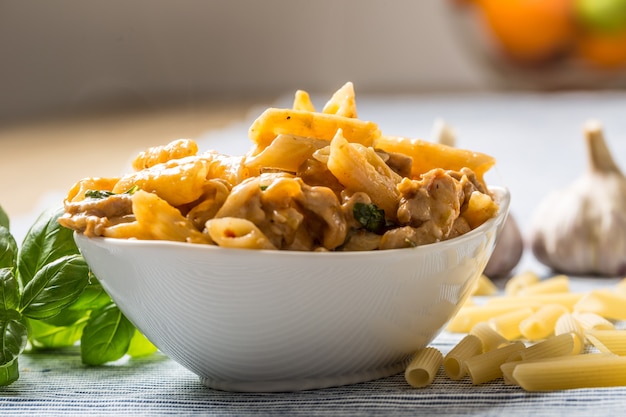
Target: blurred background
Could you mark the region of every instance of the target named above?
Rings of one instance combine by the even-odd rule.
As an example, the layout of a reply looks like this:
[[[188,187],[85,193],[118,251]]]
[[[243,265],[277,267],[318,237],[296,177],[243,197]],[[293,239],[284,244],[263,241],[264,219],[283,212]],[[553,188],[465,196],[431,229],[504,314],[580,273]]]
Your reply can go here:
[[[520,116],[496,132],[490,112],[521,101],[511,94],[541,94],[542,98],[575,92],[610,94],[614,101],[591,97],[614,114],[626,87],[626,1],[622,0],[330,0],[177,0],[64,0],[44,1],[0,0],[0,203],[12,217],[37,210],[43,195],[49,191],[65,190],[83,176],[108,176],[120,174],[135,151],[181,137],[194,137],[250,119],[255,110],[301,89],[326,97],[347,81],[352,81],[365,110],[368,102],[360,97],[387,96],[421,98],[422,102],[405,101],[402,108],[423,113],[412,114],[424,133],[433,116],[455,115],[464,135],[460,144],[490,153],[500,150],[472,136],[482,134],[472,126],[492,126],[491,136],[530,125]],[[583,115],[603,115],[587,110],[583,105],[594,101],[579,97],[567,111],[578,119],[561,120],[567,135],[578,137]],[[552,101],[550,122],[563,104]],[[484,100],[495,95],[507,99],[505,103]],[[372,113],[386,106],[370,101]],[[536,95],[523,109],[536,108]],[[481,108],[482,114],[468,112],[471,107]],[[466,99],[483,101],[476,107]],[[578,148],[575,156],[585,159]]]

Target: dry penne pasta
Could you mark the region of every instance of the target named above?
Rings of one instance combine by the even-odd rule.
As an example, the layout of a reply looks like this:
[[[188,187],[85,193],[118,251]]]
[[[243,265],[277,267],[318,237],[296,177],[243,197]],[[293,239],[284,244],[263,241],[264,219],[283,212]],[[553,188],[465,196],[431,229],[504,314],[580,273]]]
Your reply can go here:
[[[577,302],[573,308],[577,312],[589,312],[597,314],[607,319],[622,320],[626,320],[626,295],[618,294],[620,293],[606,289],[598,289],[589,292]]]
[[[485,296],[492,295],[496,294],[498,290],[495,284],[485,275],[481,274],[476,282],[474,287],[472,291],[472,296]]]
[[[489,351],[497,348],[509,343],[508,339],[498,332],[486,322],[481,322],[474,325],[468,334],[478,337],[482,341],[483,352]]]
[[[578,312],[576,311],[572,313],[572,317],[574,318],[584,331],[593,329],[604,330],[611,330],[615,328],[615,325],[610,321],[599,315],[595,313],[589,312]]]
[[[585,342],[585,333],[583,328],[580,324],[576,319],[573,314],[568,312],[560,316],[555,323],[554,334],[558,336],[562,334],[571,334],[577,339],[576,343],[578,344],[578,354],[583,349]]]
[[[540,278],[535,272],[528,270],[513,276],[506,282],[505,286],[504,291],[506,295],[517,295],[520,290],[529,286],[535,284],[539,282]]]
[[[599,330],[587,330],[585,333],[588,341],[602,352],[611,353],[622,356],[626,356],[626,330]]]
[[[519,308],[491,318],[488,321],[489,326],[508,340],[518,339],[522,335],[521,326],[520,328],[521,323],[529,317],[533,315],[534,311],[531,307],[527,307],[525,308]]]
[[[477,336],[469,334],[471,335],[467,335],[448,352],[443,359],[443,367],[446,374],[451,380],[460,380],[468,373],[464,362],[469,358],[483,353],[483,343]]]
[[[442,353],[436,349],[429,346],[418,351],[405,370],[405,379],[412,387],[419,388],[425,387],[431,384],[436,376],[441,365],[443,358]]]
[[[510,305],[527,306],[535,308],[547,304],[559,304],[565,307],[570,311],[574,310],[574,305],[586,294],[580,293],[569,292],[567,293],[555,293],[537,294],[522,296],[508,296],[494,297],[486,301],[485,305]]]
[[[544,340],[517,352],[511,355],[508,360],[513,361],[523,360],[523,361],[571,355],[580,353],[581,345],[577,335],[565,333],[555,336],[551,336]]]
[[[560,275],[539,281],[531,285],[529,285],[519,289],[516,294],[518,296],[527,296],[539,294],[562,293],[569,292],[569,277],[565,275]]]
[[[554,334],[555,324],[560,316],[568,312],[568,311],[564,306],[557,304],[546,304],[540,308],[528,317],[520,322],[519,327],[522,336],[528,340],[535,341],[547,338],[549,336]]]
[[[502,377],[501,365],[514,353],[527,347],[521,342],[512,342],[512,343],[472,357],[465,360],[465,366],[473,384],[476,385],[491,381],[496,379]]]
[[[624,386],[626,382],[626,357],[612,355],[586,354],[572,356],[565,359],[555,359],[547,361],[520,363],[515,366],[511,377],[524,389],[528,391],[540,391],[620,386]]]
[[[504,303],[495,305],[486,304],[482,305],[464,306],[460,308],[458,312],[449,322],[446,329],[451,332],[467,333],[477,324],[490,319],[519,309],[519,305],[508,305]]]

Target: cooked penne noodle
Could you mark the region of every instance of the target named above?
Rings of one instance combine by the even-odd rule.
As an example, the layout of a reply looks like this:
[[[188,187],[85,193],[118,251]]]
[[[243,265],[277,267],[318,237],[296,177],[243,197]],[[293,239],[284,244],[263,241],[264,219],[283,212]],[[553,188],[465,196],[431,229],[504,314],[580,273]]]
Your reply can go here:
[[[557,304],[548,304],[543,306],[532,314],[532,315],[520,322],[519,327],[522,336],[527,339],[533,341],[544,339],[554,334],[555,324],[560,316],[568,312],[568,311],[564,306]]]
[[[482,348],[483,352],[489,351],[500,347],[504,345],[509,343],[509,340],[501,334],[499,333],[486,322],[481,322],[474,325],[468,334],[478,337],[482,343]]]
[[[471,334],[466,336],[459,342],[447,353],[443,359],[443,367],[446,374],[451,380],[460,380],[467,374],[467,370],[465,366],[465,361],[469,358],[483,353],[483,342],[476,336]]]
[[[343,131],[339,129],[330,144],[330,152],[327,164],[328,168],[342,185],[354,192],[362,191],[368,194],[374,204],[383,209],[388,217],[393,219],[397,216],[398,198],[399,194],[396,186],[400,179],[371,148],[366,148],[359,144],[350,144],[343,135]]]
[[[138,236],[145,239],[160,240],[167,240],[192,243],[211,243],[210,237],[207,234],[199,232],[189,220],[182,216],[180,212],[155,194],[139,190],[132,195],[132,206],[133,212],[136,218],[136,226],[125,227],[125,224],[120,224],[118,228],[113,227],[104,233],[106,237],[119,237],[124,232],[131,232],[135,235],[125,236],[127,238]]]
[[[419,388],[425,387],[431,384],[436,376],[441,365],[443,358],[442,354],[438,349],[431,347],[427,347],[418,351],[405,370],[405,379],[412,387]]]
[[[297,90],[294,96],[294,101],[292,107],[295,110],[306,111],[311,112],[315,112],[315,108],[310,98],[310,96],[307,91],[301,90]]]
[[[323,106],[322,113],[334,114],[350,118],[356,118],[357,116],[356,104],[354,87],[352,82],[347,82],[330,97],[329,101]]]
[[[626,330],[589,330],[585,332],[588,341],[599,350],[606,353],[613,353],[620,356],[626,356]]]
[[[263,168],[282,170],[289,172],[296,172],[301,164],[311,157],[315,151],[329,145],[329,142],[317,139],[301,137],[291,135],[281,134],[276,137],[265,149],[256,155],[249,157],[245,160],[245,166],[251,170],[259,170]],[[284,157],[289,154],[289,158]]]
[[[537,274],[532,271],[528,270],[513,276],[506,282],[505,286],[504,291],[506,295],[517,295],[520,290],[529,286],[535,284],[539,282],[540,278]]]
[[[164,163],[173,159],[178,159],[196,155],[198,151],[197,143],[193,140],[187,139],[177,139],[165,145],[151,147],[145,151],[139,153],[133,160],[131,164],[133,169],[137,171],[151,167],[160,163]]]
[[[535,283],[519,289],[516,294],[518,296],[527,296],[539,294],[564,293],[569,292],[569,278],[565,275],[559,275]]]
[[[254,249],[276,249],[269,239],[251,222],[245,219],[229,217],[209,219],[206,224],[207,232],[218,246],[233,248]]]
[[[257,146],[253,154],[258,153],[266,147],[280,134],[288,134],[319,139],[332,140],[338,130],[342,130],[345,138],[350,142],[355,142],[368,146],[372,146],[374,142],[381,134],[377,124],[372,122],[334,114],[312,112],[303,110],[268,108],[254,121],[249,129],[249,137]]]
[[[475,173],[478,180],[482,182],[484,174],[495,164],[495,159],[490,156],[480,153],[461,149],[423,140],[396,136],[387,136],[381,135],[374,140],[373,146],[384,151],[401,153],[411,157],[413,161],[411,172],[411,177],[416,178],[434,168],[442,168],[446,170],[453,170],[457,171],[465,167],[469,168]]]
[[[577,302],[574,307],[574,311],[579,312],[589,312],[597,314],[607,319],[622,320],[626,320],[626,295],[607,289],[598,289],[589,292]]]
[[[534,309],[527,307],[525,308],[519,308],[503,314],[490,318],[488,321],[489,326],[508,340],[518,339],[522,335],[520,324],[534,314]]]
[[[518,341],[499,348],[472,357],[465,360],[465,366],[473,384],[476,385],[491,381],[496,379],[502,377],[501,365],[514,353],[518,351],[526,348],[524,344]]]
[[[557,359],[525,363],[521,363],[514,367],[512,378],[524,389],[528,391],[542,391],[587,388],[622,386],[626,385],[626,357],[612,355],[590,354],[572,356],[565,359]]]

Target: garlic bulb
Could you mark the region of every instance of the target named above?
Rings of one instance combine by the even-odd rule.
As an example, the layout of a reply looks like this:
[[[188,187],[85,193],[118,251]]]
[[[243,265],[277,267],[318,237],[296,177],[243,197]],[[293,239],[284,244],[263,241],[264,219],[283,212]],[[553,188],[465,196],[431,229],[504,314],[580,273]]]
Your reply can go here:
[[[536,259],[556,271],[577,275],[590,275],[613,276],[626,274],[626,179],[615,163],[606,144],[601,124],[596,121],[588,121],[585,126],[584,131],[589,158],[588,169],[582,175],[566,188],[552,193],[538,206],[531,222],[531,232],[529,238],[531,249]]]
[[[507,276],[517,265],[522,257],[524,249],[524,241],[520,230],[512,214],[510,212],[498,236],[494,250],[490,258],[484,271],[485,275],[490,278],[498,278]],[[442,119],[436,119],[432,127],[431,136],[433,140],[439,143],[450,146],[455,146],[456,142],[456,131]]]
[[[524,243],[521,232],[513,216],[509,214],[497,239],[496,245],[484,271],[485,275],[490,278],[498,278],[507,276],[518,264],[523,254],[524,248]]]

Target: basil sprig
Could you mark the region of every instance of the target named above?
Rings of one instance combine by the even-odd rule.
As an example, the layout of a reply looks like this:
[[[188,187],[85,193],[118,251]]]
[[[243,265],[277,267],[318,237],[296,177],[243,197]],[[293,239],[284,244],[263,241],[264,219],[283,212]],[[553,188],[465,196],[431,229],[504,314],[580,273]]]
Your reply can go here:
[[[153,353],[157,350],[122,314],[92,273],[74,242],[72,230],[62,227],[57,220],[63,212],[62,207],[46,211],[33,223],[19,248],[11,233],[9,219],[6,213],[0,206],[0,386],[10,384],[19,379],[19,355],[38,349],[60,349],[80,343],[81,361],[87,365],[99,365],[120,359],[125,355],[142,356]]]

